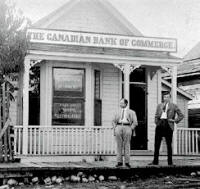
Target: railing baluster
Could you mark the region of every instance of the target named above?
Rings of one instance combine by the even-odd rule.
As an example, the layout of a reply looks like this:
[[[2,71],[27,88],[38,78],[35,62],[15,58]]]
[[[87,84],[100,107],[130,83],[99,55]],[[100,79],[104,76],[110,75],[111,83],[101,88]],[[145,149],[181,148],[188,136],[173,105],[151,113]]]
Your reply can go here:
[[[106,129],[104,127],[103,132],[104,130],[103,135],[103,142],[104,140],[103,147],[103,153],[106,154]]]
[[[186,154],[188,154],[188,131],[186,131]]]
[[[46,140],[46,154],[49,155],[49,143],[50,145],[49,136],[49,132],[50,130],[47,126],[46,131],[46,136],[47,134],[46,138],[47,142]]]
[[[37,138],[36,133],[36,129],[38,128],[35,128],[33,129],[34,133],[33,131],[34,135],[34,147],[33,145],[34,151],[34,155],[36,155],[36,145],[37,147],[36,143],[37,141],[36,136]]]
[[[18,154],[16,148],[17,150],[17,143],[18,139],[17,135],[17,131],[18,130],[14,129],[14,152],[15,154],[13,155],[17,155]]]
[[[178,137],[177,135],[178,141],[178,147],[177,152],[178,150],[178,155],[182,154],[181,153],[181,133],[179,129],[177,127],[177,133]]]
[[[111,154],[114,154],[114,143],[115,141],[113,135],[113,131],[114,130],[110,129],[110,133],[112,138],[111,142],[112,140],[111,150]]]
[[[56,126],[55,131],[55,139],[54,152],[55,156],[58,152],[58,128]]]
[[[41,155],[41,131],[39,127],[38,130],[38,155]]]
[[[83,140],[82,133],[80,128],[78,128],[78,153],[80,156],[81,152],[82,144]]]
[[[95,132],[94,138],[95,136],[95,152],[94,150],[95,154],[98,154],[98,130],[95,128],[93,128],[94,134]]]
[[[89,154],[92,154],[93,150],[93,134],[91,130],[91,128],[89,128],[89,130],[90,140],[91,140],[88,146],[89,146]]]
[[[30,138],[31,139],[27,141],[29,141],[28,150],[28,152],[31,156],[33,153],[33,137],[32,128],[28,128],[28,133]]]
[[[58,139],[59,143],[59,152],[58,152],[61,156],[62,146],[62,133],[61,135],[62,131],[61,133],[62,129],[61,127],[59,130],[59,135]]]
[[[74,133],[75,143],[75,154],[78,154],[78,136],[77,138],[78,133],[78,129],[74,129]]]
[[[188,131],[188,151],[190,155],[191,153],[191,131]]]
[[[45,152],[45,128],[43,126],[42,131],[42,153],[44,156]]]
[[[19,145],[20,144],[19,150],[20,154],[24,153],[22,152],[23,148],[22,149],[23,141],[23,128],[21,128],[20,137]]]
[[[182,139],[181,143],[182,141],[182,148],[181,146],[182,152],[183,155],[184,153],[185,146],[184,148],[185,144],[184,131],[185,130],[181,130],[182,134],[181,133]]]
[[[54,133],[54,128],[52,128],[51,131],[51,155],[55,154],[54,153],[54,140],[55,142]]]
[[[185,151],[185,140],[184,136],[185,138],[184,131],[185,130],[181,130],[181,138],[182,136],[181,143],[182,147],[181,148],[182,153],[180,154],[185,154],[184,149]]]
[[[77,129],[74,129],[74,146],[75,144],[74,151],[75,149],[75,154],[77,154]]]
[[[102,129],[99,129],[99,154],[102,154],[102,141],[103,143],[102,138]]]
[[[86,134],[87,136],[86,132],[87,134],[87,128],[83,130],[84,140],[83,144],[84,144],[83,150],[83,154],[87,154],[87,141]]]
[[[65,133],[65,128],[63,128],[62,137],[63,137],[63,141],[62,154],[66,155],[65,154],[65,140],[66,140],[65,136],[66,138]]]
[[[180,137],[180,142],[181,148],[180,146],[181,154],[184,154],[183,145],[184,147],[184,141],[183,136],[184,138],[183,130],[180,130],[180,134],[181,132]]]
[[[69,154],[70,150],[70,146],[69,143],[70,143],[69,140],[70,142],[69,138],[70,134],[69,132],[70,128],[67,128],[67,154]]]
[[[199,137],[197,129],[196,132],[196,154],[199,154],[199,146],[198,139]]]
[[[71,140],[71,146],[70,153],[73,154],[74,154],[74,149],[73,151],[74,145],[74,135],[73,131],[74,131],[71,127],[70,130],[71,136],[70,134]]]
[[[191,134],[191,153],[194,154],[194,131],[192,129]]]
[[[80,149],[81,145],[80,142],[81,144],[80,140],[81,141],[80,128],[77,128],[77,154],[80,154]]]
[[[102,127],[95,126],[91,127],[73,126],[46,126],[41,125],[37,126],[28,126],[28,155],[53,155],[70,154],[75,155],[86,154],[90,155],[99,154],[115,154],[115,142],[112,129],[108,127],[100,126]],[[13,129],[15,129],[15,144],[14,149],[16,155],[22,154],[22,149],[23,143],[22,139],[23,135],[22,130],[22,126],[17,126]],[[180,139],[180,132],[179,134],[179,141]]]

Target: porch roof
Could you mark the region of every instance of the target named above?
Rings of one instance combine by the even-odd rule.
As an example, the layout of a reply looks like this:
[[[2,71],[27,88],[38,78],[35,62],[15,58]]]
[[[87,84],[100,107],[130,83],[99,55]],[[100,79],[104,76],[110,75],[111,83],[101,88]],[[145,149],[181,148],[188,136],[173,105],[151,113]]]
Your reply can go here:
[[[181,58],[174,56],[169,53],[163,52],[150,51],[140,50],[134,50],[115,48],[111,48],[91,47],[78,46],[68,45],[60,45],[46,44],[36,43],[32,43],[29,48],[29,54],[33,54],[31,55],[37,54],[36,52],[38,51],[43,52],[48,54],[57,53],[73,53],[87,55],[85,54],[98,55],[108,55],[124,57],[128,58],[129,57],[131,58],[136,57],[140,58],[157,59],[169,60],[181,63],[182,59]]]
[[[185,98],[189,100],[192,100],[193,98],[193,96],[189,93],[183,90],[178,87],[177,88],[177,92]],[[168,87],[171,88],[172,86],[172,84],[167,81],[163,79],[162,80],[162,84],[163,84]]]

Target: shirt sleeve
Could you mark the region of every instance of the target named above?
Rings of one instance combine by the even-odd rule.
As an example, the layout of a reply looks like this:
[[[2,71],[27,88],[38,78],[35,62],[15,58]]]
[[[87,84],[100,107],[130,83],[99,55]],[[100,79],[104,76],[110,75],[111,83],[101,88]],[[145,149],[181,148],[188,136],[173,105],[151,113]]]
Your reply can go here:
[[[177,116],[176,120],[175,118],[175,123],[179,123],[184,117],[183,113],[181,111],[178,107],[179,106],[175,105],[175,109]]]
[[[132,115],[133,117],[133,121],[131,125],[131,127],[135,127],[138,126],[138,122],[137,117],[135,112],[133,111]]]

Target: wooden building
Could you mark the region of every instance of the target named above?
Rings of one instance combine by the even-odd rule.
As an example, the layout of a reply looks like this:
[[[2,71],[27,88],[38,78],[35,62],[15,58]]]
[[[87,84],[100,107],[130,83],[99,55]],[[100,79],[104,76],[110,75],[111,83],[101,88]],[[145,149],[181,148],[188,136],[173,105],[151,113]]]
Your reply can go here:
[[[198,43],[185,55],[183,63],[178,67],[178,73],[177,78],[178,86],[184,90],[192,95],[193,95],[193,99],[189,101],[188,105],[189,113],[189,127],[194,128],[200,128],[200,52],[199,47],[200,49],[200,43]]]
[[[23,118],[21,126],[16,126],[16,146],[15,150],[17,155],[32,156],[38,156],[67,155],[71,156],[98,155],[111,155],[115,154],[115,143],[111,123],[115,112],[119,111],[119,102],[122,97],[128,98],[130,108],[135,109],[139,122],[136,138],[132,139],[131,149],[138,150],[149,151],[153,150],[155,126],[154,121],[154,116],[157,104],[161,102],[161,93],[162,89],[161,76],[161,68],[165,69],[171,72],[172,80],[171,86],[173,102],[177,103],[177,82],[176,78],[177,74],[177,66],[182,60],[169,54],[176,51],[176,40],[167,38],[146,37],[131,24],[108,2],[104,0],[72,0],[54,12],[35,23],[33,27],[29,29],[28,34],[30,38],[30,46],[24,64],[23,89]],[[174,153],[177,151],[176,136],[174,139]]]

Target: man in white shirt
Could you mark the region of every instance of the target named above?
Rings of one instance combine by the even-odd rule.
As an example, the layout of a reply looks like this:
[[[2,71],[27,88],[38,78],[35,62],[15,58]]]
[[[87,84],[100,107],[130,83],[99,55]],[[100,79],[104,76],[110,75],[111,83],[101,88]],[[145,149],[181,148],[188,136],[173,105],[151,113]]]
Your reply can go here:
[[[120,102],[120,107],[121,109],[120,114],[115,115],[115,118],[114,118],[112,123],[114,128],[114,132],[117,144],[117,163],[116,167],[120,167],[123,165],[123,161],[122,156],[124,150],[124,156],[125,166],[128,168],[130,168],[130,144],[132,133],[135,135],[135,127],[138,125],[136,113],[132,110],[127,107],[128,103],[129,102],[125,99],[121,99]]]
[[[175,122],[176,124],[179,123],[184,117],[184,116],[181,111],[176,104],[171,103],[171,95],[169,91],[165,91],[163,94],[163,102],[164,103],[158,104],[157,109],[155,115],[155,121],[156,127],[155,134],[154,159],[152,163],[149,164],[152,165],[158,165],[159,161],[159,151],[162,139],[162,137],[165,137],[167,146],[168,158],[168,165],[173,165],[172,156],[172,141],[174,126]]]

